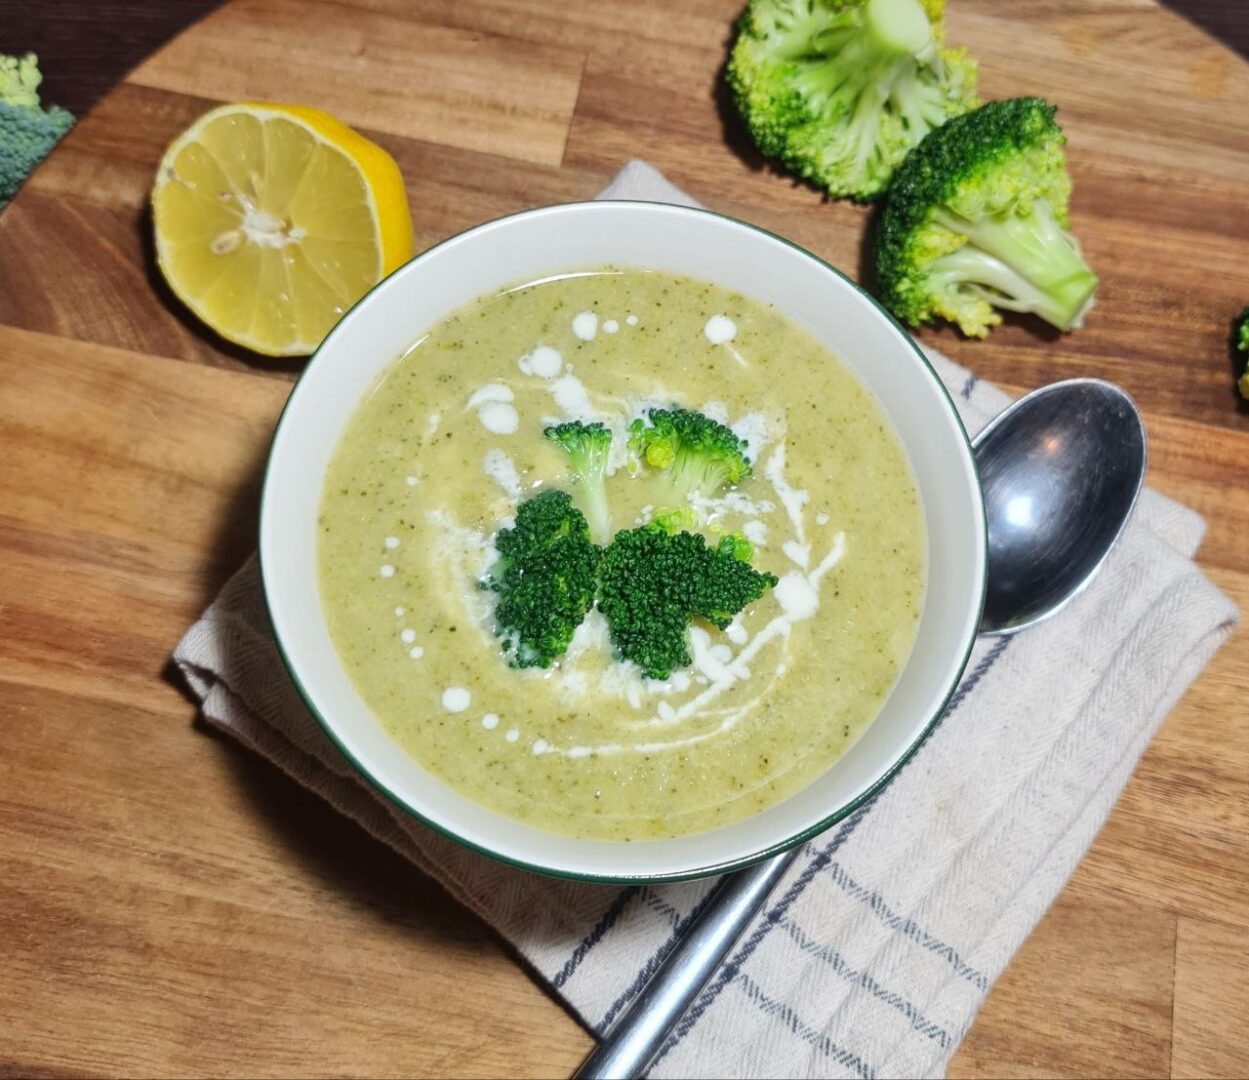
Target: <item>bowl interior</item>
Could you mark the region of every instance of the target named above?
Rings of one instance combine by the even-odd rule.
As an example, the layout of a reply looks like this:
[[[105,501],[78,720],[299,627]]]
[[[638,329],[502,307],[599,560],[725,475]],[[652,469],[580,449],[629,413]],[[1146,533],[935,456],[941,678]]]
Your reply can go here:
[[[893,772],[939,714],[966,664],[984,599],[985,531],[979,485],[966,436],[945,390],[910,339],[862,290],[803,250],[759,229],[704,211],[657,204],[603,201],[543,208],[485,224],[430,249],[383,281],[342,320],[321,347],[292,393],[275,436],[263,493],[260,552],[265,594],[281,650],[296,682],[320,723],[359,769],[389,798],[438,829],[499,858],[545,872],[596,879],[668,879],[714,872],[779,849],[847,814]],[[848,753],[810,786],[779,805],[736,824],[690,837],[625,844],[560,837],[500,817],[446,787],[398,748],[371,715],[340,665],[319,604],[316,567],[316,519],[324,474],[337,439],[357,402],[381,372],[425,330],[460,305],[507,285],[607,263],[669,271],[721,284],[772,305],[820,339],[871,390],[896,428],[911,461],[922,500],[929,550],[927,595],[914,650],[881,714]]]

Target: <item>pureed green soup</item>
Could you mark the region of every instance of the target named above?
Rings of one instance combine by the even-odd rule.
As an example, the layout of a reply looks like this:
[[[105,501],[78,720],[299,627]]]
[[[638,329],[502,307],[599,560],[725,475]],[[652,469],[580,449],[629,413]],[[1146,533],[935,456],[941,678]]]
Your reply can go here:
[[[736,821],[796,793],[836,761],[874,719],[912,648],[924,594],[925,540],[916,489],[903,449],[875,401],[828,351],[767,306],[718,287],[664,273],[606,269],[516,287],[467,305],[429,332],[387,370],[351,416],[327,471],[319,522],[320,589],[333,640],[358,691],[393,738],[424,767],[464,795],[502,814],[539,828],[579,837],[633,840],[689,834]],[[607,489],[613,529],[633,528],[663,504],[662,478],[628,460],[626,428],[647,407],[698,409],[746,438],[753,476],[692,506],[707,537],[739,531],[754,545],[753,565],[781,580],[722,631],[696,620],[689,634],[693,663],[659,683],[615,659],[604,617],[592,610],[561,660],[549,670],[510,668],[494,631],[491,593],[480,586],[495,559],[493,536],[513,521],[518,502],[555,486],[578,496],[563,451],[543,439],[544,426],[569,419],[601,420],[615,432]]]

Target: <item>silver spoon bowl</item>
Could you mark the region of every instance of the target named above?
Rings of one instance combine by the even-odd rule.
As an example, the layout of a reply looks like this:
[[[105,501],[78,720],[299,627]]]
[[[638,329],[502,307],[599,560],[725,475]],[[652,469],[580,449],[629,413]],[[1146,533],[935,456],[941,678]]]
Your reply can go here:
[[[1146,463],[1145,433],[1134,403],[1120,388],[1095,379],[1076,379],[1046,386],[1014,402],[979,433],[972,443],[983,492],[988,526],[988,584],[979,633],[986,635],[1014,634],[1055,614],[1090,583],[1123,532],[1143,482]],[[796,857],[802,845],[722,878],[717,891],[637,997],[577,1071],[577,1077],[621,1078],[642,1076],[657,1051]]]
[[[973,445],[984,498],[988,531],[988,588],[980,628],[982,635],[1007,634],[1029,627],[1057,613],[1092,580],[1120,536],[1139,494],[1147,464],[1144,429],[1132,399],[1116,386],[1096,379],[1075,379],[1044,387],[1014,402],[976,435]]]

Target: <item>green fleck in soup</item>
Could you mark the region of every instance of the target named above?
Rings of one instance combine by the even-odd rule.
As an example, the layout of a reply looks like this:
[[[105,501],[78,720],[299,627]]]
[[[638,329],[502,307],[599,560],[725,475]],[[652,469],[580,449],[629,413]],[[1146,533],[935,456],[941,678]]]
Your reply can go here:
[[[633,840],[684,835],[734,822],[789,797],[830,767],[876,717],[911,650],[923,601],[926,549],[918,494],[902,447],[876,401],[829,352],[766,305],[709,284],[657,272],[606,269],[511,289],[472,303],[445,319],[388,368],[353,414],[332,457],[322,497],[318,554],[322,600],[337,650],[358,691],[399,746],[450,787],[501,814],[535,827],[576,837]],[[658,680],[620,658],[619,639],[596,603],[582,545],[577,604],[552,585],[561,607],[589,610],[568,640],[522,658],[496,621],[500,534],[516,527],[518,507],[551,490],[565,491],[594,524],[594,544],[646,525],[691,532],[747,561],[757,574],[737,598],[752,597],[740,611],[692,615],[683,644],[690,661]],[[737,435],[749,464],[733,483],[717,477],[677,501],[662,453],[640,452],[629,427],[674,406],[698,412]],[[551,424],[599,421],[611,432],[600,504],[572,473],[568,453],[542,434]],[[689,580],[654,586],[648,597],[697,593]],[[629,589],[617,573],[613,596]]]

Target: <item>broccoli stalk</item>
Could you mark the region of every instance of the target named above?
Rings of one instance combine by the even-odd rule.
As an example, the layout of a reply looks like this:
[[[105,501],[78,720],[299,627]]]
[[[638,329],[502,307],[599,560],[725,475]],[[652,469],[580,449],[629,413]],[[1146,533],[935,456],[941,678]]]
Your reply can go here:
[[[962,53],[941,48],[943,0],[751,0],[739,22],[739,33],[725,73],[739,110],[762,153],[780,158],[790,170],[838,195],[870,200],[886,187],[895,168],[928,131],[975,105],[975,67]]]
[[[1002,320],[997,308],[1034,313],[1063,331],[1079,327],[1099,284],[1068,228],[1067,210],[1071,187],[1062,150],[1065,138],[1053,118],[1055,109],[1035,97],[992,102],[953,120],[929,134],[898,169],[881,217],[876,249],[876,277],[885,303],[902,319],[917,325],[938,316],[954,321],[968,336],[983,337]]]
[[[619,532],[603,555],[600,571],[598,606],[608,622],[613,644],[621,658],[636,663],[647,678],[665,679],[675,670],[691,663],[687,632],[692,619],[700,616],[723,630],[739,612],[778,583],[774,575],[756,572],[740,556],[740,549],[727,535],[717,548],[710,548],[701,536],[687,532],[671,533],[654,524]]]
[[[670,485],[670,491],[679,512],[692,495],[710,496],[725,486],[737,483],[751,475],[751,465],[745,454],[748,445],[726,426],[702,414],[679,408],[668,410],[650,410],[645,418],[639,418],[630,425],[629,447],[643,463],[664,473]]]
[[[495,608],[496,632],[513,668],[548,667],[567,649],[574,632],[594,603],[601,552],[591,542],[586,520],[565,492],[550,490],[519,505],[514,527],[500,531],[494,541],[499,557],[481,586],[496,594]]]
[[[592,537],[597,544],[605,544],[611,536],[611,518],[605,490],[605,477],[612,437],[611,432],[601,423],[587,423],[572,421],[549,427],[544,430],[544,437],[563,449],[578,483],[577,490],[581,496],[582,508],[589,522]]]
[[[36,55],[29,53],[20,58],[0,54],[0,209],[6,205],[26,177],[50,151],[75,122],[73,116],[62,108],[51,106],[46,111],[41,107],[38,90],[42,77],[38,69]]]

